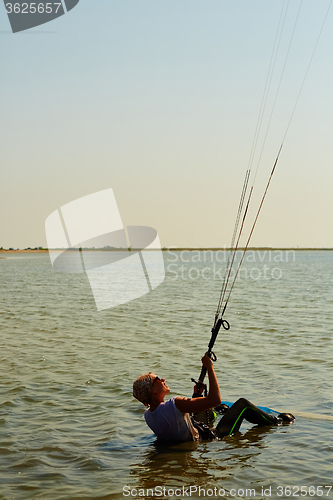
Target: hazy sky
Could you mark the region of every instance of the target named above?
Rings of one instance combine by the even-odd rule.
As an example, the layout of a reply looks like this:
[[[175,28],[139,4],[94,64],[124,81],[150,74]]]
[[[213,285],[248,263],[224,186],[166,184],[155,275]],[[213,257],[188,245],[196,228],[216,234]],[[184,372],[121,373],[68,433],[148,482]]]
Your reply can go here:
[[[22,33],[12,34],[3,3],[0,4],[1,124],[0,247],[46,246],[44,223],[48,215],[62,205],[83,196],[112,187],[125,225],[148,225],[158,230],[162,246],[222,246],[230,243],[239,198],[249,158],[282,7],[288,4],[282,0],[82,0],[72,11],[52,22]],[[252,241],[252,245],[332,247],[333,127],[333,11],[332,7],[285,141],[278,166]],[[250,226],[290,118],[330,0],[304,0],[255,184],[247,231]],[[286,56],[300,1],[291,0],[286,19],[257,151],[258,157]]]

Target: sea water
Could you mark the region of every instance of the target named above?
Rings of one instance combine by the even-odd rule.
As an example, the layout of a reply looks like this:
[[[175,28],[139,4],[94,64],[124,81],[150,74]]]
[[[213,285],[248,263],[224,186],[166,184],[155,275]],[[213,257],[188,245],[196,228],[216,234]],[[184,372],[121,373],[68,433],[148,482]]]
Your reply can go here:
[[[6,254],[0,261],[1,290],[0,301],[0,499],[44,499],[199,498],[242,498],[333,497],[333,445],[332,441],[333,409],[332,313],[333,309],[333,251],[248,251],[224,316],[232,326],[228,331],[221,329],[214,350],[217,357],[215,368],[224,400],[232,401],[244,396],[256,404],[296,414],[295,424],[261,428],[244,423],[239,434],[220,441],[161,445],[144,422],[142,405],[132,397],[132,381],[143,372],[152,371],[165,378],[171,389],[171,395],[192,395],[192,377],[197,378],[201,368],[201,357],[207,348],[227,258],[226,251],[164,251],[166,278],[158,288],[145,296],[121,306],[98,312],[86,275],[59,274],[52,270],[48,254]]]

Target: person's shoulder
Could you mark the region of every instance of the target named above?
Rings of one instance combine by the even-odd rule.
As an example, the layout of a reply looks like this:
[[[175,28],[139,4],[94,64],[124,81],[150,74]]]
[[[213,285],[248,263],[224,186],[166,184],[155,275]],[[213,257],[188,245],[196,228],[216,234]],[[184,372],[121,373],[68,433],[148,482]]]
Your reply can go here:
[[[175,401],[177,397],[175,397],[177,396],[173,397],[167,400],[168,401],[162,401],[164,402],[160,403],[160,406],[164,407],[168,407],[171,406],[175,404]]]
[[[153,410],[150,409],[152,408],[147,408],[144,413],[145,416],[156,414],[157,414],[162,411],[163,411],[163,409],[167,408],[174,404],[173,400],[176,398],[172,398],[170,399],[162,402]]]
[[[194,398],[191,398],[182,396],[178,396],[174,398],[176,406],[177,406],[177,402],[181,402],[186,401],[184,402],[192,401],[190,400]]]
[[[171,406],[171,405],[176,407],[177,409],[177,402],[180,401],[187,400],[188,398],[180,396],[175,396],[171,398],[166,402],[163,404],[167,404]]]
[[[191,398],[179,396],[178,396],[174,398],[174,402],[176,409],[182,413],[178,406],[179,402],[181,405],[183,402],[187,402],[191,400]]]
[[[176,404],[176,400],[180,397],[179,396],[175,396],[159,404],[159,406],[161,409],[162,412],[164,408],[165,411],[170,411],[171,408],[177,408]]]

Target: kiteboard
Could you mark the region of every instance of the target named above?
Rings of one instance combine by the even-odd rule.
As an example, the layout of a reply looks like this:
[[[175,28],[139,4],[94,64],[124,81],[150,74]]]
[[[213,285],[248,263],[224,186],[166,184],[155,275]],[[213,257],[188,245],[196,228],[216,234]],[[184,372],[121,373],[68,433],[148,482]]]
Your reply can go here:
[[[295,416],[297,416],[310,419],[320,420],[324,420],[333,421],[333,415],[320,414],[307,412],[300,412],[302,411],[297,412],[293,410],[294,417]],[[266,412],[275,415],[279,415],[277,414],[281,413],[268,407],[258,406],[258,408]],[[231,402],[225,401],[221,401],[222,406],[223,405],[228,405],[226,406],[231,407],[233,403]]]
[[[278,414],[281,413],[268,407],[258,406],[258,408],[267,413],[272,414]],[[230,407],[234,404],[231,402],[225,401],[221,401],[222,406],[223,405],[228,405],[226,406]]]

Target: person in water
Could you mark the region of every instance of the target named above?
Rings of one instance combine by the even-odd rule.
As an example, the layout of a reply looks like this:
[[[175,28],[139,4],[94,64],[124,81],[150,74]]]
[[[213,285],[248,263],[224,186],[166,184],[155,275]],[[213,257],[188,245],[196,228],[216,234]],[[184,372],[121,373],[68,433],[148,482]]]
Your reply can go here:
[[[190,415],[209,410],[221,404],[220,390],[211,358],[206,353],[202,358],[202,364],[207,370],[209,382],[209,390],[207,396],[187,398],[178,396],[164,401],[165,396],[169,393],[170,389],[164,379],[151,372],[142,375],[136,379],[133,385],[133,396],[147,407],[144,414],[146,423],[158,438],[169,440],[189,441],[207,437],[207,432],[203,433],[203,426],[191,419]],[[270,425],[277,425],[283,422],[293,422],[294,416],[289,413],[282,413],[276,416],[267,413],[260,409],[244,398],[240,398],[227,410],[214,430],[210,431],[209,439],[217,438],[221,439],[226,436],[230,436],[238,431],[244,419],[259,426]]]

